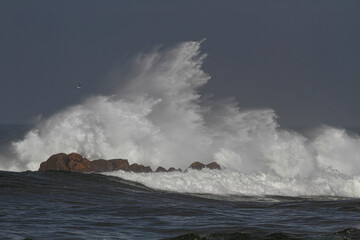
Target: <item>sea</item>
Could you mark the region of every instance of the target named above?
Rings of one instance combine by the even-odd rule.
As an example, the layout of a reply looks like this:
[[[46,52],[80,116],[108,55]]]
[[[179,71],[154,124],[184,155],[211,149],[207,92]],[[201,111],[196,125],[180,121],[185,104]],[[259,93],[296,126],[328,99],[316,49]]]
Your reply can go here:
[[[197,175],[202,171],[194,170],[190,173],[116,173],[79,173],[60,171],[0,171],[0,239],[150,239],[207,239],[211,240],[232,239],[360,239],[360,199],[353,197],[331,196],[322,195],[316,196],[300,196],[221,194],[194,193],[148,187],[143,183],[122,178],[122,174],[136,175],[140,178],[151,178],[151,182],[166,177],[173,180],[175,186],[183,174]],[[1,142],[15,141],[23,135],[29,126],[1,125],[0,130]],[[222,170],[209,170],[205,174],[220,175]],[[191,179],[190,185],[196,185],[195,179]],[[213,185],[214,181],[208,181],[205,185]]]
[[[206,56],[200,50],[201,42],[185,42],[168,49],[159,49],[134,57],[129,75],[118,75],[119,85],[112,94],[91,96],[81,102],[57,111],[52,115],[38,118],[37,122],[30,125],[0,125],[0,239],[28,240],[33,239],[174,239],[180,240],[291,239],[312,239],[321,240],[360,239],[360,130],[323,125],[301,130],[280,125],[274,109],[245,109],[232,98],[220,99],[202,95],[200,89],[210,80],[210,76],[202,70],[202,64]],[[182,172],[139,173],[119,171],[99,173],[82,173],[59,171],[38,171],[41,162],[46,161],[51,155],[62,152],[67,154],[76,152],[90,160],[122,158],[134,163],[150,166],[154,170],[159,166],[181,168]],[[187,168],[195,160],[206,164],[215,161],[222,166],[220,170],[203,169],[199,171]]]

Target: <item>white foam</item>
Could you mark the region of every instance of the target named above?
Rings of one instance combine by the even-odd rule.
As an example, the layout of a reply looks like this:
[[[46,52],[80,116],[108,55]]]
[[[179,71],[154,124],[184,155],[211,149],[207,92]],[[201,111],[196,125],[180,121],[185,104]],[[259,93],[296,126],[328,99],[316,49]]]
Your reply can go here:
[[[46,160],[50,155],[60,152],[77,152],[90,159],[128,158],[129,162],[150,165],[154,170],[157,166],[181,168],[185,168],[195,161],[206,163],[216,161],[224,167],[230,169],[216,175],[205,172],[200,173],[200,178],[219,183],[226,193],[261,193],[290,195],[312,193],[344,194],[349,195],[350,188],[357,197],[358,191],[358,177],[360,173],[360,136],[347,134],[345,130],[325,127],[313,133],[314,137],[308,138],[298,133],[281,129],[277,122],[275,113],[272,109],[242,110],[233,99],[216,100],[212,99],[202,99],[197,90],[211,78],[201,68],[205,55],[200,53],[200,42],[186,42],[169,49],[139,55],[133,60],[132,71],[126,80],[122,79],[119,89],[111,96],[94,96],[80,104],[67,108],[48,118],[43,120],[21,140],[12,144],[15,157],[12,164],[0,164],[8,169],[37,170],[41,162]],[[153,176],[176,176],[179,182],[183,177],[193,178],[192,182],[200,181],[193,172],[180,175],[172,174],[157,174]],[[222,191],[219,187],[208,191],[213,192]],[[209,189],[204,183],[199,188]],[[339,174],[328,174],[335,171]],[[182,185],[177,185],[180,191]],[[227,178],[224,173],[230,174]]]
[[[210,170],[206,169],[201,171],[195,170],[189,170],[183,173],[179,172],[159,173],[136,173],[120,171],[104,173],[102,174],[119,177],[124,179],[141,183],[151,188],[161,190],[185,193],[216,194],[219,195],[235,195],[258,196],[270,195],[289,196],[332,196],[355,197],[360,197],[360,176],[347,177],[332,171],[322,171],[321,174],[308,178],[294,177],[282,177],[275,174],[261,172],[257,173],[246,173],[231,169],[219,170]]]

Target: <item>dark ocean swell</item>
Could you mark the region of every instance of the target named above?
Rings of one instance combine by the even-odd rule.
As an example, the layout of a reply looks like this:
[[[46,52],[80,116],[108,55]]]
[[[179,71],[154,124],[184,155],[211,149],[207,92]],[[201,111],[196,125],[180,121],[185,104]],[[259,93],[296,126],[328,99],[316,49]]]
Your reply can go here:
[[[10,172],[0,171],[0,239],[360,239],[359,227],[360,221],[360,199],[317,197],[312,198],[269,196],[262,197],[201,195],[185,194],[154,190],[143,185],[116,177],[97,174],[86,174],[57,171],[37,172]]]

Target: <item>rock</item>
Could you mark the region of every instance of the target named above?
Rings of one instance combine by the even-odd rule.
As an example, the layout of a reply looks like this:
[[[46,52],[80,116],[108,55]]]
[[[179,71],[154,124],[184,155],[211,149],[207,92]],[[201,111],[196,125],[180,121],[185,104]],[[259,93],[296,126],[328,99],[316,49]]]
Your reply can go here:
[[[80,162],[84,159],[83,158],[82,155],[81,155],[77,153],[71,153],[67,156],[69,157],[69,161]]]
[[[108,160],[112,163],[113,171],[123,170],[124,171],[128,171],[129,167],[129,163],[128,160],[124,159],[111,159],[113,160]]]
[[[106,172],[113,171],[113,167],[112,162],[102,159],[98,159],[100,160],[93,160],[91,163],[94,171],[97,172]]]
[[[193,169],[200,170],[206,167],[205,166],[203,163],[197,162],[192,163],[189,167],[189,168]]]
[[[138,165],[140,164],[135,163],[131,165],[130,165],[128,170],[133,172],[140,173],[142,172],[145,173],[153,172],[151,168],[148,166]]]
[[[70,171],[68,164],[69,162],[69,158],[67,154],[63,153],[59,153],[57,154],[51,155],[47,161],[41,163],[39,170],[39,171],[54,170],[59,170]]]
[[[85,158],[83,158],[80,154],[74,153],[68,154],[69,160],[68,166],[70,171],[77,172],[92,172],[93,170],[90,161]]]
[[[215,162],[210,163],[206,165],[202,163],[198,162],[195,162],[193,163],[188,167],[192,169],[200,170],[204,168],[214,169],[218,169],[220,170],[221,168],[219,164]]]
[[[47,161],[43,162],[40,166],[39,171],[54,170],[59,170],[77,172],[105,172],[122,170],[125,171],[130,171],[138,173],[146,173],[153,172],[150,166],[140,165],[136,163],[129,165],[128,160],[124,159],[115,159],[107,160],[101,159],[90,161],[81,155],[77,153],[72,153],[68,155],[64,153],[59,153],[51,156]],[[188,167],[191,169],[195,169],[200,170],[204,168],[215,169],[221,169],[220,165],[215,162],[210,163],[206,165],[202,163],[198,162],[194,162]],[[178,171],[182,172],[182,169],[176,169],[172,167],[167,170],[159,165],[155,172],[169,172]]]
[[[104,172],[121,170],[128,171],[129,165],[128,161],[124,159],[118,159],[106,160],[102,159],[91,161],[87,159],[82,157],[79,153],[72,153],[68,155],[64,153],[58,153],[60,154],[55,154],[50,157],[47,161],[43,162],[40,166],[39,171],[52,170],[59,170],[77,172]]]
[[[91,161],[91,166],[92,164],[93,171],[98,172],[103,172],[116,171],[120,170],[127,171],[129,167],[129,164],[127,160],[123,159],[114,159],[110,160],[98,159],[100,160],[95,160]]]
[[[221,168],[219,164],[215,162],[213,162],[208,164],[207,163],[206,168],[212,169],[216,169],[221,170]]]
[[[163,167],[159,166],[156,170],[155,172],[167,172],[167,170]]]
[[[175,169],[174,167],[170,167],[168,170],[168,172],[172,172],[177,171],[181,172],[183,171],[179,168],[180,169]]]

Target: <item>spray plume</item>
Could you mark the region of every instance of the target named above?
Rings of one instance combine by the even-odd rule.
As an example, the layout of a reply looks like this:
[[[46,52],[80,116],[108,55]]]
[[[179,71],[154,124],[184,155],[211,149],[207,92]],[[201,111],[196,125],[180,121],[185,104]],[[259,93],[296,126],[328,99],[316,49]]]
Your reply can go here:
[[[131,73],[124,84],[111,96],[101,96],[91,97],[81,104],[70,107],[42,121],[21,140],[11,145],[16,155],[15,168],[19,170],[37,170],[40,163],[54,153],[63,152],[77,152],[90,159],[103,158],[126,158],[130,161],[155,167],[160,165],[166,167],[186,168],[191,162],[198,161],[206,163],[216,161],[224,167],[235,172],[232,177],[242,174],[249,174],[247,178],[259,173],[281,179],[306,179],[302,183],[329,173],[350,178],[359,186],[354,190],[360,193],[360,184],[353,179],[360,175],[360,138],[356,135],[349,136],[345,130],[325,127],[320,130],[314,138],[310,139],[298,133],[284,130],[279,127],[273,110],[269,109],[242,111],[233,99],[218,100],[204,100],[197,91],[208,82],[211,77],[202,71],[202,64],[206,56],[200,52],[201,42],[186,42],[166,50],[159,50],[139,55],[133,60]]]

